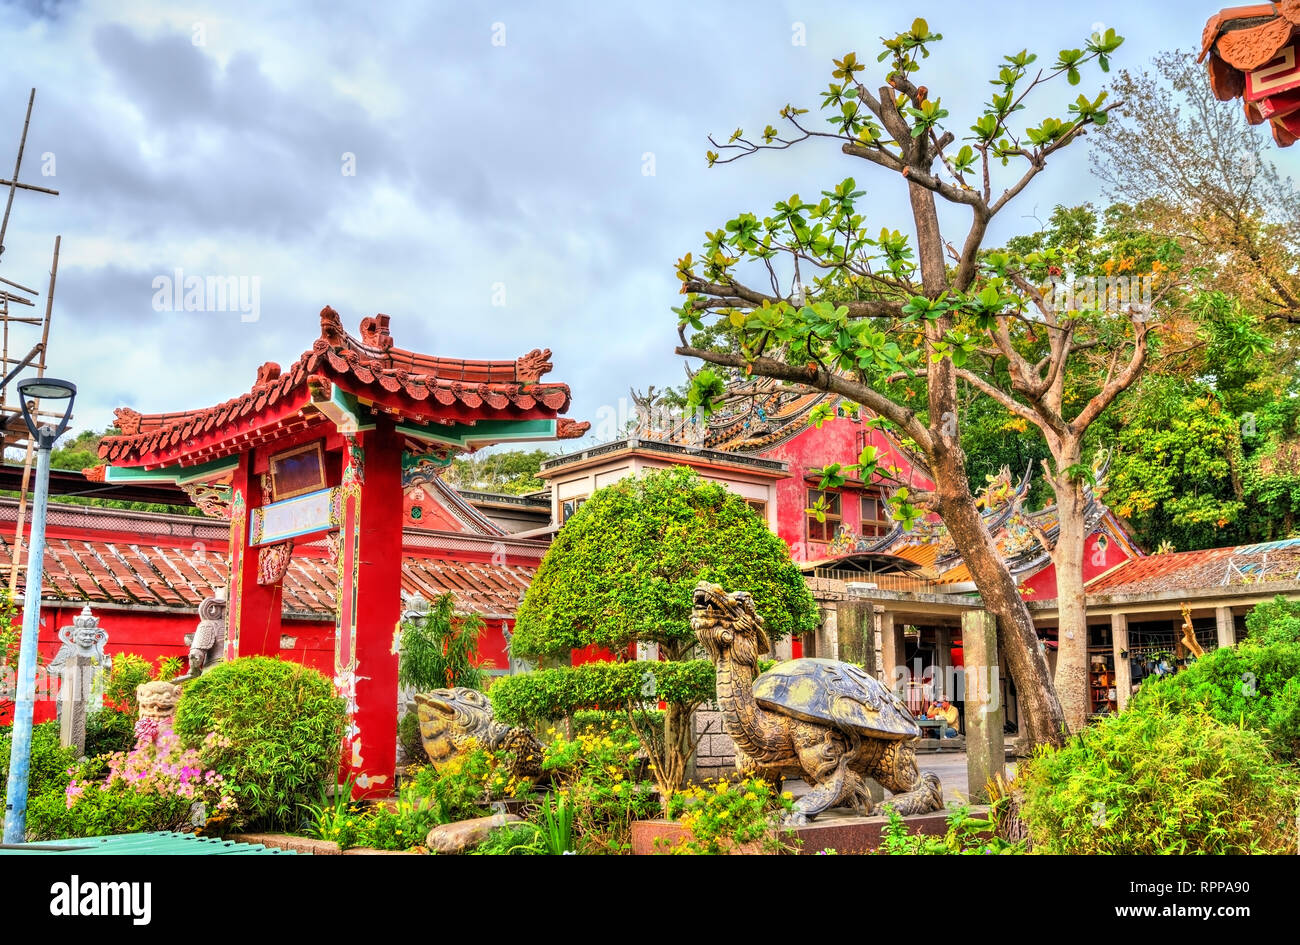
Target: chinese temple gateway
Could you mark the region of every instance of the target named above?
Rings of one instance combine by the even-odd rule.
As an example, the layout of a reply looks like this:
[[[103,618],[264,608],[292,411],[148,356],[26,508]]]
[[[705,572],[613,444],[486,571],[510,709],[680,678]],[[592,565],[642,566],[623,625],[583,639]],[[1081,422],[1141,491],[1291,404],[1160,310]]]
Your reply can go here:
[[[320,314],[320,337],[291,367],[263,364],[251,391],[212,408],[147,416],[123,407],[116,412],[120,434],[102,439],[98,453],[106,464],[87,473],[106,482],[168,482],[180,485],[206,514],[230,518],[227,657],[280,654],[283,582],[297,545],[321,545],[337,571],[334,644],[335,685],[347,700],[350,720],[343,751],[359,794],[390,794],[395,764],[398,643],[402,582],[403,474],[419,467],[431,470],[447,465],[454,454],[497,443],[580,437],[588,427],[560,417],[571,401],[568,386],[540,380],[551,368],[549,351],[535,350],[515,360],[469,361],[436,357],[395,348],[385,315],[363,318],[359,340],[345,331],[336,312],[327,306]]]

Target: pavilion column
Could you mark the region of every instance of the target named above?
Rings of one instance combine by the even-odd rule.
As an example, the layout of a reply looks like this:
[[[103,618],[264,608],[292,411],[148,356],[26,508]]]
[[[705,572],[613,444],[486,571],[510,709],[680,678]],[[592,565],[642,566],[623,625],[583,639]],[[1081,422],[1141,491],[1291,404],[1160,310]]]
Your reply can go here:
[[[879,614],[882,658],[881,679],[892,690],[906,694],[908,673],[904,663],[905,653],[904,628],[896,622],[895,614],[891,611],[882,608]]]
[[[950,630],[946,627],[940,626],[935,628],[936,647],[935,664],[935,676],[936,682],[935,689],[936,697],[956,698],[956,694],[952,672],[951,645]]]
[[[280,652],[282,589],[280,582],[268,585],[258,584],[259,558],[258,549],[249,545],[249,510],[266,504],[260,476],[254,472],[255,450],[249,450],[241,455],[232,479],[229,590],[226,659],[256,655],[278,656]]]
[[[389,418],[380,418],[375,428],[364,433],[361,447],[351,440],[344,456],[342,523],[336,651],[337,684],[348,701],[351,718],[344,753],[354,781],[356,797],[392,795],[396,762],[398,667],[398,631],[401,607],[402,503],[392,498],[401,494],[401,439]]]
[[[1217,642],[1218,648],[1233,647],[1236,643],[1236,634],[1233,614],[1231,607],[1221,606],[1215,608],[1216,620]]]
[[[1123,712],[1131,696],[1132,684],[1131,666],[1128,654],[1129,646],[1129,636],[1127,615],[1120,613],[1111,614],[1111,631],[1113,655],[1115,664],[1114,683],[1117,694],[1117,710]]]
[[[963,650],[968,797],[978,801],[987,801],[989,782],[1005,774],[1005,748],[997,640],[997,622],[993,615],[982,609],[964,612],[961,618]]]

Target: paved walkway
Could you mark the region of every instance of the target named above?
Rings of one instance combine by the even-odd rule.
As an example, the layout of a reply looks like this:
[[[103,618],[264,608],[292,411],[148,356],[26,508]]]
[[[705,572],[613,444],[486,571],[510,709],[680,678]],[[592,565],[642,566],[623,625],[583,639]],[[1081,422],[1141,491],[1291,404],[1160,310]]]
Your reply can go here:
[[[923,771],[932,771],[940,778],[944,791],[945,804],[965,799],[968,791],[967,776],[967,759],[965,751],[946,751],[918,753],[917,758],[918,767]],[[1015,762],[1010,760],[1007,764],[1007,776],[1014,774]]]

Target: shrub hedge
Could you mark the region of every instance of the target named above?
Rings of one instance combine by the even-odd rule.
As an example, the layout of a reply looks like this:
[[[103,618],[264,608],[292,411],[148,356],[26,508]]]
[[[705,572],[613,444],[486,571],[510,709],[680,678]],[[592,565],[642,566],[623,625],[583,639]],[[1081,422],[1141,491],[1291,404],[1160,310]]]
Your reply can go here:
[[[221,743],[209,749],[214,768],[225,777],[237,799],[242,824],[270,828],[296,828],[303,805],[319,799],[324,785],[334,783],[340,759],[346,703],[335,694],[332,682],[316,670],[299,664],[266,657],[245,657],[217,665],[186,685],[177,708],[175,730],[188,745],[198,747],[210,731],[221,735]]]
[[[715,694],[714,666],[707,659],[678,662],[655,662],[589,663],[578,666],[542,670],[499,678],[489,690],[496,717],[510,724],[537,725],[546,720],[568,716],[579,710],[622,710],[631,702],[653,703],[658,701],[694,705],[713,699]],[[648,672],[654,683],[646,678]]]
[[[1040,748],[1033,758],[1021,765],[1016,780],[1024,792],[1021,814],[1038,852],[1057,854],[1218,854],[1291,852],[1294,846],[1294,814],[1300,795],[1300,780],[1295,769],[1276,759],[1259,731],[1218,721],[1199,709],[1180,710],[1152,701],[1095,723],[1059,749]]]
[[[1294,762],[1300,755],[1300,642],[1281,642],[1261,647],[1248,641],[1238,646],[1217,649],[1198,659],[1183,671],[1171,677],[1145,682],[1130,702],[1130,711],[1142,711],[1157,707],[1179,712],[1204,711],[1222,724],[1240,723],[1259,731],[1272,751],[1281,759]]]

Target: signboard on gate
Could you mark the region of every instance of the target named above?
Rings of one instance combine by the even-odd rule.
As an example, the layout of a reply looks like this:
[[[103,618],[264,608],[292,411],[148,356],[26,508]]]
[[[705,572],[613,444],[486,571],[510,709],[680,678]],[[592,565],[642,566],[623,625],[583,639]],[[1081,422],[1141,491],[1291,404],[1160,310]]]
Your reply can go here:
[[[270,503],[251,512],[249,545],[254,546],[274,543],[307,534],[339,528],[336,494],[340,490],[327,488],[292,498]]]

